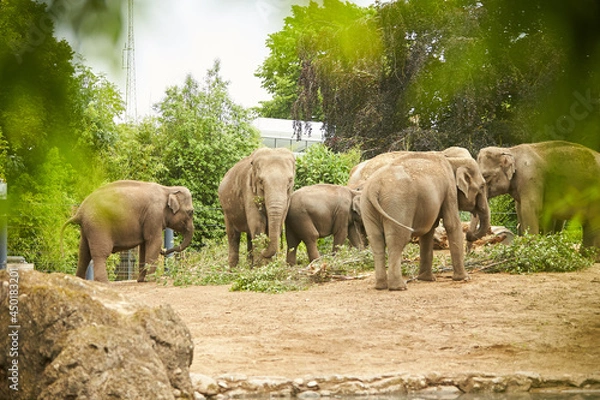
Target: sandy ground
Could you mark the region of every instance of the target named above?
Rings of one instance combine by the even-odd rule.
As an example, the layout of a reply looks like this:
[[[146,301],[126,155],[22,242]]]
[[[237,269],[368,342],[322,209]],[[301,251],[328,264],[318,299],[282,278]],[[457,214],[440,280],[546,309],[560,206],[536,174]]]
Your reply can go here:
[[[410,282],[408,292],[375,291],[373,276],[360,280],[326,283],[301,292],[270,294],[230,292],[228,286],[190,287],[183,288],[146,283],[114,284],[115,288],[130,298],[149,305],[170,304],[185,322],[193,335],[195,348],[191,371],[214,377],[227,373],[251,376],[280,376],[288,378],[325,375],[368,376],[402,372],[417,374],[432,372],[453,375],[463,372],[484,372],[503,375],[525,370],[547,376],[600,374],[600,264],[578,273],[521,275],[474,273],[469,282],[453,282],[449,273],[440,275],[436,282]]]

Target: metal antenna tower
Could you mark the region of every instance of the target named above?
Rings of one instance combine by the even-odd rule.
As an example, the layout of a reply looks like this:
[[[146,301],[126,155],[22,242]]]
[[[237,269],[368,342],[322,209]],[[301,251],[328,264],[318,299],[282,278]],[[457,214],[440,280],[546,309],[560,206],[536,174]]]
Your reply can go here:
[[[123,50],[123,61],[127,76],[126,79],[126,115],[128,120],[134,122],[137,120],[137,110],[136,87],[135,60],[134,24],[134,19],[133,0],[128,0],[128,36],[127,41]]]

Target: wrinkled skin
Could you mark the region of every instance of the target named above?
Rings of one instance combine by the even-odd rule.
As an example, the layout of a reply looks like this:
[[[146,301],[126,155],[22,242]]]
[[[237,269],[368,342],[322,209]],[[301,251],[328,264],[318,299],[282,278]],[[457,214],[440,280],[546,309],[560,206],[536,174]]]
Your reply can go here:
[[[226,173],[219,187],[218,194],[224,214],[229,247],[229,268],[237,267],[239,260],[239,245],[242,231],[248,235],[248,255],[252,258],[252,240],[261,234],[266,234],[269,239],[269,246],[261,252],[261,262],[274,256],[277,251],[284,222],[288,211],[290,198],[293,191],[295,170],[295,159],[293,153],[287,149],[279,149],[261,148],[237,163]]]
[[[60,239],[66,226],[71,223],[80,224],[81,232],[77,276],[84,279],[89,262],[94,260],[94,280],[107,283],[106,259],[113,253],[139,247],[139,282],[144,282],[147,272],[154,273],[158,257],[161,252],[163,240],[163,230],[168,227],[183,235],[182,244],[162,254],[168,254],[174,251],[183,251],[191,242],[194,232],[192,195],[186,187],[178,186],[168,187],[153,183],[134,181],[117,181],[99,188],[88,196],[82,203],[75,215],[64,224]]]
[[[532,144],[523,144],[509,148],[489,147],[482,149],[478,156],[478,164],[487,184],[489,198],[508,193],[515,201],[520,233],[527,232],[534,234],[552,232],[556,227],[558,222],[576,218],[583,224],[583,245],[600,247],[600,154],[583,146],[563,141],[549,141]]]
[[[453,280],[467,280],[468,276],[464,268],[463,235],[459,214],[457,190],[462,191],[470,203],[476,203],[475,194],[479,188],[471,181],[466,189],[457,181],[466,179],[463,175],[467,171],[460,169],[455,173],[448,159],[440,153],[409,153],[395,159],[392,163],[377,170],[365,182],[361,197],[361,214],[374,257],[376,277],[376,289],[403,290],[408,289],[401,273],[402,251],[412,237],[419,237],[420,251],[420,268],[418,279],[428,281],[436,280],[432,272],[434,232],[442,217],[447,232],[454,273]],[[386,271],[386,245],[388,250],[389,269]]]
[[[333,235],[333,252],[348,239],[354,247],[361,248],[364,242],[362,222],[359,207],[360,193],[343,186],[327,184],[319,184],[303,187],[292,194],[290,206],[285,223],[287,244],[288,248],[287,259],[288,264],[295,265],[297,248],[300,242],[304,242],[307,249],[309,260],[312,261],[320,256],[317,247],[317,239]]]
[[[465,169],[469,171],[469,175],[461,175],[474,182],[467,182],[457,179],[457,183],[473,192],[466,194],[462,190],[458,190],[458,198],[459,210],[471,212],[473,217],[467,235],[467,241],[472,242],[485,236],[490,229],[490,213],[485,185],[485,181],[477,163],[472,157],[467,149],[459,147],[451,147],[441,152],[418,152],[398,151],[381,154],[369,160],[363,161],[352,169],[348,183],[348,187],[360,189],[369,177],[381,168],[392,164],[398,159],[410,154],[441,154],[449,160],[456,177],[457,171]]]

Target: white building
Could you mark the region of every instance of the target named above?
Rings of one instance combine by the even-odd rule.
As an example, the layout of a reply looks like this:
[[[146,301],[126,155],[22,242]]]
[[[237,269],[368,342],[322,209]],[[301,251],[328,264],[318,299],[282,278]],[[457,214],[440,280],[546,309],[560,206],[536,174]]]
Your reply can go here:
[[[324,134],[322,130],[323,123],[319,122],[309,122],[311,129],[310,137],[303,128],[303,133],[300,141],[297,140],[294,134],[293,120],[289,120],[269,118],[258,118],[251,123],[259,130],[263,142],[267,147],[276,148],[288,148],[295,153],[302,153],[310,146],[316,143],[322,143],[324,140]],[[303,127],[305,123],[302,121]]]

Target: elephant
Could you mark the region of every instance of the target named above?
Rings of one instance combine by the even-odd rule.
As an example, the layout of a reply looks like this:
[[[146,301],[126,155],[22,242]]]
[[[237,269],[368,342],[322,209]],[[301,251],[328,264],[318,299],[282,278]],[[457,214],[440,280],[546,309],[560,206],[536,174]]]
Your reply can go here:
[[[442,218],[447,232],[454,273],[453,280],[467,280],[468,276],[464,268],[463,234],[459,214],[459,205],[457,191],[464,195],[464,207],[475,208],[480,194],[486,189],[475,177],[479,171],[467,165],[454,170],[448,158],[442,154],[434,152],[420,153],[407,153],[396,158],[393,162],[377,170],[365,181],[360,200],[361,215],[374,257],[376,277],[376,289],[406,290],[407,286],[402,277],[401,266],[403,249],[412,237],[419,237],[420,253],[420,261],[419,280],[435,281],[432,271],[433,253],[433,239],[436,228]],[[389,270],[386,274],[386,244],[389,252]]]
[[[236,267],[239,261],[239,244],[242,231],[247,234],[247,243],[248,255],[253,265],[252,250],[252,240],[261,234],[267,234],[269,239],[268,247],[263,250],[260,255],[263,260],[272,258],[276,253],[294,186],[295,166],[295,157],[290,150],[283,148],[259,148],[250,155],[236,163],[225,175],[219,186],[218,195],[224,214],[226,231],[228,240],[228,261],[230,269]]]
[[[470,172],[467,179],[474,179],[478,186],[485,185],[485,181],[479,170],[479,166],[467,149],[460,147],[451,147],[439,152],[434,151],[428,152],[419,152],[399,151],[383,153],[369,160],[364,161],[360,163],[351,170],[348,186],[360,190],[368,178],[372,175],[379,169],[392,163],[408,154],[439,154],[444,156],[450,163],[455,174],[461,168],[467,168]],[[466,235],[468,242],[472,242],[481,238],[489,232],[490,228],[490,213],[486,190],[482,187],[472,188],[478,192],[475,208],[466,200],[466,194],[459,189],[458,196],[459,210],[471,212],[473,217],[468,231]]]
[[[106,259],[113,253],[139,247],[139,273],[138,282],[144,282],[147,272],[154,273],[159,254],[167,255],[175,251],[183,251],[191,243],[194,231],[192,194],[185,186],[165,186],[154,183],[129,180],[120,180],[108,184],[99,188],[86,197],[75,214],[62,226],[61,241],[67,224],[76,224],[80,226],[81,233],[78,264],[76,275],[84,279],[89,262],[94,260],[94,281],[107,282]],[[183,238],[181,245],[162,252],[162,232],[167,227],[182,234]]]
[[[285,231],[288,251],[287,256],[288,265],[295,265],[297,248],[300,242],[304,242],[307,249],[309,260],[312,261],[320,256],[317,247],[317,239],[331,235],[334,235],[333,252],[349,238],[350,242],[354,247],[361,248],[364,242],[362,221],[360,217],[360,193],[344,186],[329,184],[318,184],[303,187],[293,193],[290,200],[290,206],[285,223]]]
[[[489,198],[508,193],[515,201],[520,234],[527,232],[533,234],[548,233],[554,230],[555,223],[573,219],[579,220],[583,227],[583,246],[588,247],[592,246],[600,247],[600,153],[581,145],[562,141],[549,141],[537,143],[523,144],[508,148],[487,147],[480,150],[477,160],[487,184]]]

